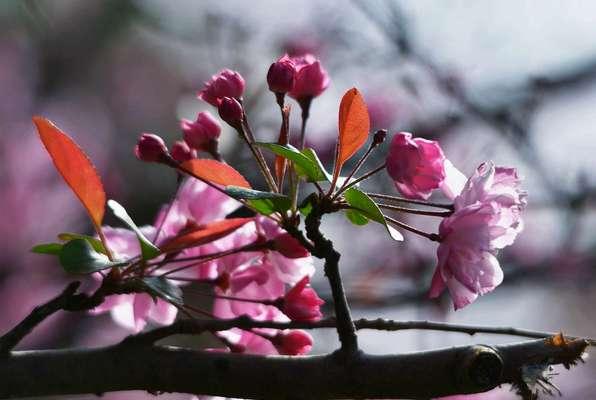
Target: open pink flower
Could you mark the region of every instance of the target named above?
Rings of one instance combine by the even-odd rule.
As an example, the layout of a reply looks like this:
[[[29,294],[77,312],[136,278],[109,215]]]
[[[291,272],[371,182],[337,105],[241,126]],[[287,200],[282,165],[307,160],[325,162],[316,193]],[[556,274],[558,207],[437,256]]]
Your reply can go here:
[[[241,98],[245,88],[245,82],[243,77],[237,72],[229,69],[225,69],[213,76],[209,82],[206,82],[204,88],[198,93],[198,97],[202,100],[218,108],[222,98],[226,97],[233,98]]]
[[[445,171],[444,167],[445,157],[442,150],[437,142],[419,138],[412,139],[412,133],[400,132],[393,137],[386,163],[388,172],[396,187],[405,197],[417,199],[428,199],[433,190],[440,187],[445,178]]]
[[[310,280],[307,276],[302,279],[290,290],[286,294],[283,299],[283,305],[282,310],[289,318],[295,321],[317,321],[321,319],[322,315],[320,307],[324,302],[316,293],[313,288],[307,287]]]
[[[161,299],[154,300],[146,293],[133,293],[129,294],[108,296],[102,304],[91,311],[92,314],[98,314],[109,311],[115,322],[134,333],[140,332],[146,325],[148,320],[164,325],[169,325],[174,321],[177,314],[177,308],[169,303]],[[133,231],[120,228],[102,227],[110,248],[117,259],[129,258],[140,254],[140,249],[136,235]],[[149,239],[156,234],[154,226],[140,228]]]
[[[323,93],[326,90],[330,83],[330,79],[328,73],[322,66],[319,60],[315,58],[312,54],[307,54],[303,56],[292,58],[296,69],[293,88],[289,93],[289,96],[299,101],[304,99],[316,97]]]
[[[436,297],[447,287],[457,310],[471,303],[479,296],[491,291],[503,281],[503,273],[495,256],[498,250],[512,244],[522,227],[521,212],[526,204],[526,194],[518,188],[520,181],[515,170],[510,168],[496,167],[491,162],[480,165],[472,177],[468,180],[462,192],[455,199],[455,210],[453,214],[442,221],[439,228],[441,242],[437,250],[438,264],[431,283],[430,296]]]

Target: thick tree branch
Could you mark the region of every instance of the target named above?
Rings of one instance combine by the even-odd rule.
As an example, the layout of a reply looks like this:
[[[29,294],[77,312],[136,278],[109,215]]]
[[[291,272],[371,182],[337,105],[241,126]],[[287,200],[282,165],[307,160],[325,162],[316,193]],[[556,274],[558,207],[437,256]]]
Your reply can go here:
[[[494,346],[467,346],[407,354],[375,356],[365,354],[348,360],[335,354],[309,357],[257,356],[210,352],[127,343],[105,348],[85,350],[59,350],[16,352],[9,357],[0,360],[0,398],[109,392],[123,390],[146,390],[152,392],[178,392],[248,398],[270,399],[357,398],[429,398],[460,393],[474,393],[489,390],[500,384],[520,382],[522,366],[545,364],[574,364],[585,350],[587,342],[580,340],[556,346],[552,340],[537,340],[522,343]]]

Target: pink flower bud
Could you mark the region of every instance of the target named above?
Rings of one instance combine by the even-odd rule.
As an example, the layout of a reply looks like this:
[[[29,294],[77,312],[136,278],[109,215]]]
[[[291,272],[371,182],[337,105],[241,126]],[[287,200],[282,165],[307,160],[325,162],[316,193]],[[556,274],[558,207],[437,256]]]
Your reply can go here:
[[[316,97],[320,95],[330,84],[330,79],[327,73],[321,65],[320,61],[316,59],[313,55],[308,54],[302,57],[293,58],[296,68],[295,80],[293,89],[289,93],[289,95],[297,100]]]
[[[227,69],[225,69],[213,76],[209,82],[206,82],[204,88],[198,93],[198,97],[203,100],[216,107],[218,107],[221,99],[225,97],[236,98],[241,98],[245,87],[245,82],[242,76],[238,72]]]
[[[295,77],[295,66],[293,60],[286,54],[270,66],[267,75],[267,81],[270,91],[277,93],[281,93],[285,94],[293,89]]]
[[[189,120],[183,119],[181,121],[181,126],[186,143],[193,148],[197,150],[209,151],[209,149],[213,146],[212,143],[217,141],[219,138],[221,130],[221,124],[207,111],[198,114],[196,121],[193,122]]]
[[[134,151],[137,158],[143,161],[150,162],[162,162],[169,154],[168,149],[163,139],[155,134],[143,133],[140,137]]]
[[[316,293],[313,289],[307,286],[310,280],[308,276],[305,276],[291,289],[287,292],[283,300],[282,312],[294,321],[316,321],[321,319],[322,315],[320,307],[324,302]]]
[[[234,128],[238,129],[242,120],[244,112],[241,104],[235,98],[227,97],[223,97],[218,107],[218,112],[220,117],[227,123]]]
[[[296,239],[288,233],[282,233],[275,238],[273,246],[276,251],[280,253],[284,256],[288,258],[301,258],[306,257],[310,255],[309,251]]]
[[[171,151],[171,155],[173,159],[180,163],[187,161],[191,159],[196,158],[196,152],[193,148],[192,150],[185,141],[176,141],[172,147]]]
[[[400,132],[395,135],[391,143],[389,153],[386,160],[387,171],[393,180],[397,189],[406,197],[416,199],[428,199],[434,189],[439,188],[445,178],[445,170],[444,166],[445,158],[442,150],[437,142],[420,138],[412,139],[412,133]]]
[[[312,348],[313,340],[310,334],[302,330],[288,330],[284,331],[280,331],[271,341],[281,355],[300,355],[307,354]]]

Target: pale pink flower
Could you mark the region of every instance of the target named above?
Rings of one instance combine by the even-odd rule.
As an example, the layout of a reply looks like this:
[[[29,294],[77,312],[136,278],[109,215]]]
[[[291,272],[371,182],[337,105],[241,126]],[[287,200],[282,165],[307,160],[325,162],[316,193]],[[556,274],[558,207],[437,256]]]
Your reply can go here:
[[[503,281],[503,273],[495,256],[497,251],[513,243],[523,226],[521,213],[526,204],[526,194],[519,189],[520,181],[514,168],[495,167],[489,162],[480,165],[474,174],[465,185],[463,191],[455,198],[453,214],[442,221],[439,228],[441,241],[437,251],[438,263],[431,285],[430,296],[435,298],[447,287],[457,310],[471,303],[479,296],[491,291]]]
[[[98,314],[109,311],[115,322],[134,333],[140,332],[146,325],[148,320],[164,325],[169,325],[174,321],[177,313],[177,308],[169,303],[159,298],[155,300],[145,293],[134,293],[122,295],[109,295],[102,304],[91,311],[92,314]],[[102,227],[110,248],[117,259],[126,259],[140,254],[140,248],[136,234],[132,231],[120,228]],[[145,236],[152,238],[156,232],[154,227],[150,226],[141,228]]]
[[[198,97],[204,101],[218,108],[222,98],[227,97],[239,99],[241,98],[245,87],[245,82],[243,77],[237,72],[229,69],[225,69],[213,76],[209,82],[206,82],[204,88],[199,92]]]
[[[328,73],[322,66],[319,60],[315,58],[312,54],[307,54],[303,56],[292,58],[296,68],[295,79],[293,89],[289,92],[289,96],[299,101],[305,99],[316,97],[323,93],[326,90],[330,83],[330,79]]]
[[[299,281],[294,287],[287,292],[283,298],[283,304],[282,311],[291,319],[295,321],[317,321],[321,319],[323,315],[320,310],[320,306],[325,303],[316,293],[312,288],[307,287],[310,281],[309,277],[306,276]]]
[[[196,179],[188,179],[182,186],[177,197],[178,206],[178,212],[194,223],[200,225],[223,219],[230,213],[239,207],[240,203],[226,195],[204,183]]]
[[[419,138],[412,138],[412,133],[400,132],[393,137],[386,161],[387,172],[393,180],[396,187],[405,197],[417,199],[428,199],[434,189],[439,188],[445,178],[444,162],[445,158],[442,150],[437,142]]]

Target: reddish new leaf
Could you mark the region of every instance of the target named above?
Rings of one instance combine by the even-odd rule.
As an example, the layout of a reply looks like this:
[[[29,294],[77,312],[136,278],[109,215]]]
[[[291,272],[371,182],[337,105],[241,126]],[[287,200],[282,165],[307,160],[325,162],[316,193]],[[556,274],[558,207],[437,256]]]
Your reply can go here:
[[[343,164],[351,157],[366,143],[370,128],[370,122],[367,107],[361,94],[355,87],[346,92],[341,101],[339,113],[339,130],[337,154],[334,172],[334,177],[339,176]]]
[[[227,164],[215,160],[207,159],[192,159],[181,164],[180,167],[192,175],[200,179],[216,184],[227,186],[238,186],[246,188],[251,188],[250,184],[247,181],[241,174],[232,167]]]
[[[203,245],[211,242],[226,236],[233,232],[245,224],[253,220],[252,218],[231,218],[207,224],[195,230],[174,238],[162,246],[161,249],[164,253],[181,250],[192,247]]]
[[[33,121],[37,128],[40,137],[56,168],[86,209],[95,227],[99,233],[105,211],[106,197],[101,180],[95,168],[87,156],[73,140],[50,121],[42,117],[34,117]]]

